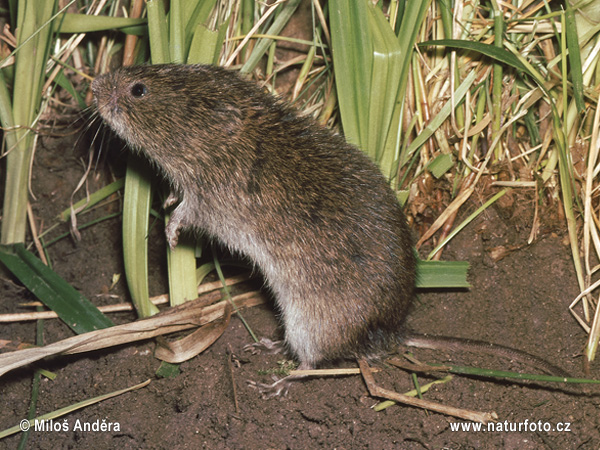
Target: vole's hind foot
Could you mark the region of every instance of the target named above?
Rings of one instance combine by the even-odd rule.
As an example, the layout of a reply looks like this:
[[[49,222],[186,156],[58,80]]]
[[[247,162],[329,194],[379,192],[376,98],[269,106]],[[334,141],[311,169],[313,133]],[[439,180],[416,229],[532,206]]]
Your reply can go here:
[[[246,345],[243,348],[244,351],[249,352],[254,355],[259,354],[263,352],[270,354],[283,353],[285,349],[284,340],[275,341],[262,337],[259,342]]]
[[[292,375],[279,379],[273,375],[273,379],[276,380],[273,384],[269,384],[261,383],[255,381],[249,380],[247,382],[249,387],[258,391],[264,399],[282,396],[287,396],[290,386],[293,380],[298,378]]]
[[[274,374],[273,376],[274,384],[267,384],[256,382],[252,380],[247,381],[249,387],[257,390],[264,399],[287,395],[290,385],[293,379],[297,379],[297,377],[292,375],[279,379]],[[259,354],[263,352],[270,354],[283,353],[285,349],[285,345],[283,340],[276,341],[263,337],[259,342],[246,345],[243,349],[255,355]]]
[[[304,380],[312,376],[305,373],[293,373],[279,380],[274,374],[272,377],[275,382],[272,384],[264,384],[249,380],[247,382],[250,387],[259,391],[263,398],[270,398],[280,396],[286,396],[292,383],[299,380]],[[308,363],[300,363],[297,369],[299,371],[304,371],[314,369],[314,366]]]

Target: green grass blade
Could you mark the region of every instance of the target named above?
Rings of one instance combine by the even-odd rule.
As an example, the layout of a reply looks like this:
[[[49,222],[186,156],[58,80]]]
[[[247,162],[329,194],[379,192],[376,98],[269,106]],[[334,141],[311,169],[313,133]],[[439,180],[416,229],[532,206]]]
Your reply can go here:
[[[496,201],[507,193],[507,189],[503,189],[497,193],[485,203],[470,215],[458,226],[454,228],[450,234],[444,239],[430,252],[428,256],[428,260],[432,258],[455,236],[478,216]]]
[[[88,108],[84,98],[74,86],[70,78],[66,77],[62,70],[55,76],[54,82],[61,87],[71,95],[77,102],[82,111]]]
[[[331,0],[329,4],[329,18],[331,30],[331,41],[338,102],[345,136],[349,142],[366,151],[368,145],[366,128],[363,123],[367,113],[371,90],[372,46],[369,39],[368,32],[369,28],[366,2],[351,0]]]
[[[575,14],[570,2],[565,1],[566,9],[565,15],[566,23],[565,29],[566,33],[566,42],[568,50],[568,56],[570,67],[570,75],[573,85],[573,94],[576,103],[577,109],[580,113],[584,111],[585,107],[583,91],[584,82],[583,81],[583,74],[577,26],[575,18]]]
[[[110,214],[97,218],[85,223],[81,223],[77,224],[77,230],[80,231],[95,225],[104,221],[112,219],[117,217],[122,216],[122,212],[121,211]],[[47,248],[64,238],[71,236],[71,232],[66,232],[48,240],[44,240],[44,247]],[[43,239],[43,236],[55,227],[50,227],[38,236]]]
[[[148,248],[147,238],[149,226],[150,208],[152,191],[150,182],[151,176],[148,167],[142,164],[137,157],[130,156],[128,163],[125,180],[123,215],[123,248],[125,267],[125,273],[133,303],[140,317],[148,317],[158,312],[158,308],[149,301],[148,276]]]
[[[429,4],[429,0],[409,2],[403,9],[399,26],[400,31],[397,37],[379,6],[375,6],[365,1],[335,0],[329,3],[332,49],[337,92],[344,133],[348,141],[358,146],[374,160],[387,178],[393,179],[397,171],[400,145],[400,123],[402,106],[414,43]]]
[[[257,6],[254,0],[241,0],[239,11],[238,29],[236,34],[245,36],[249,33],[253,26],[254,22],[255,10]],[[249,53],[248,47],[244,47],[240,53],[240,57],[241,61],[247,61],[246,54]]]
[[[15,131],[10,131],[14,126],[14,122],[12,110],[12,100],[10,94],[3,72],[0,69],[0,122],[4,130],[4,137],[6,141],[7,149],[11,149],[15,147],[17,143]]]
[[[191,41],[190,46],[187,63],[191,64],[203,62],[214,65],[218,62],[219,52],[214,49],[220,49],[219,42],[220,33],[215,31],[210,30],[200,23],[197,28]]]
[[[410,391],[402,393],[407,396],[415,397],[426,392],[431,388],[439,384],[444,384],[449,382],[452,380],[452,376],[449,375],[443,378],[438,379],[424,385],[419,386],[419,389],[414,389]],[[391,400],[387,400],[379,403],[373,406],[373,410],[378,412],[386,409],[391,406],[396,405],[396,402]]]
[[[494,45],[484,44],[479,42],[451,39],[441,39],[443,40],[427,41],[418,44],[419,47],[436,46],[441,46],[475,51],[508,65],[520,71],[526,72],[533,76],[528,67],[524,65],[522,61],[509,51],[499,48]]]
[[[225,298],[229,301],[238,318],[240,319],[255,342],[259,341],[256,335],[241,313],[233,300],[228,287],[220,264],[216,256],[216,252],[213,245],[212,254],[213,252],[213,262],[219,278],[223,286],[222,290]]]
[[[12,248],[12,252],[0,250],[0,261],[43,303],[52,310],[75,332],[79,334],[113,326],[113,322],[96,308],[92,303],[32,254],[26,250],[22,244],[15,244]]]
[[[146,386],[150,383],[150,379],[146,381],[136,385],[86,400],[74,404],[37,417],[34,419],[30,419],[30,425],[33,425],[34,421],[39,421],[56,419],[72,412],[105,400]],[[2,431],[0,431],[0,439],[22,431],[21,425],[18,425]]]
[[[184,48],[185,36],[185,28],[183,25],[184,18],[183,20],[182,4],[181,0],[170,0],[169,19],[169,37],[167,41],[169,44],[169,48],[170,62],[181,64],[186,60],[184,53],[186,53]]]
[[[500,160],[502,151],[501,144],[498,139],[502,125],[503,112],[502,111],[502,97],[504,88],[503,81],[503,65],[497,62],[493,65],[492,90],[492,121],[491,138],[492,142],[497,142],[494,149],[495,161]],[[496,0],[491,1],[494,23],[494,46],[500,50],[503,50],[504,28],[504,20],[502,12],[499,8]]]
[[[264,34],[269,35],[278,35],[279,33],[287,23],[299,5],[302,0],[289,0],[279,7],[276,18],[273,23]],[[274,41],[271,39],[261,38],[258,41],[248,59],[240,70],[241,73],[249,73],[254,69]]]
[[[22,150],[18,147],[18,137],[16,131],[13,130],[14,122],[11,96],[3,73],[0,70],[0,122],[5,131],[4,132],[5,145],[10,152],[6,156],[5,189],[3,205],[3,215],[0,234],[0,243],[7,244],[22,241],[21,234],[17,225],[20,221],[20,215],[19,208],[23,203],[27,201],[27,191],[18,191],[21,185],[20,176],[22,172],[20,168],[23,163],[23,157]]]
[[[442,153],[430,162],[427,166],[427,170],[435,177],[439,179],[446,173],[451,170],[454,166],[454,159],[451,154]]]
[[[28,183],[30,172],[30,164],[33,153],[34,134],[29,131],[29,127],[34,127],[34,121],[39,111],[41,100],[41,87],[45,77],[45,67],[48,57],[53,27],[43,25],[48,23],[55,9],[56,1],[47,1],[40,4],[25,2],[19,4],[17,20],[17,36],[18,50],[15,54],[12,112],[13,125],[24,127],[14,130],[14,140],[19,143],[6,156],[6,185],[3,207],[3,217],[1,230],[0,243],[4,244],[21,243],[25,241],[26,227],[26,209],[28,198]]]
[[[368,17],[372,34],[373,51],[372,70],[370,86],[371,90],[368,117],[368,143],[364,150],[368,151],[372,158],[380,167],[384,174],[391,174],[391,167],[381,165],[384,157],[385,143],[392,127],[397,133],[398,122],[394,128],[391,123],[397,104],[397,98],[403,64],[407,63],[402,52],[397,38],[380,9],[375,7],[367,7]],[[393,156],[386,159],[390,165],[395,161]]]
[[[181,304],[188,300],[192,300],[198,297],[197,291],[196,272],[196,263],[195,244],[193,236],[187,235],[182,235],[176,248],[172,250],[168,248],[167,253],[169,288],[169,295],[170,305],[173,306]],[[167,219],[164,223],[168,223]]]
[[[24,143],[20,141],[16,131],[10,131],[6,133],[8,143],[11,135],[13,139],[10,139],[15,145],[11,147],[11,151],[6,155],[5,188],[0,239],[0,244],[10,244],[25,241],[26,225],[26,207],[28,199],[27,184],[29,172],[27,170],[31,156],[31,150],[27,151]]]
[[[73,205],[73,209],[77,210],[85,206],[85,211],[124,187],[125,180],[122,178],[105,186],[92,194],[87,198],[85,198],[77,202]],[[64,222],[70,218],[72,210],[71,208],[67,208],[58,215],[59,219]]]
[[[449,373],[484,377],[523,380],[562,383],[585,384],[600,384],[600,380],[581,378],[573,378],[539,374],[533,374],[487,369],[465,366],[455,366],[439,365],[446,369]],[[436,366],[438,364],[431,364],[432,366]]]
[[[184,1],[184,17],[189,17],[185,26],[186,50],[188,50],[188,54],[187,59],[190,59],[189,51],[192,46],[192,41],[197,32],[198,27],[206,23],[215,6],[217,0],[204,0],[196,3],[189,1]]]
[[[379,163],[382,168],[383,172],[390,180],[394,180],[397,174],[399,168],[398,163],[402,161],[402,165],[408,161],[408,158],[404,158],[400,153],[401,131],[400,123],[402,119],[402,109],[400,105],[403,105],[406,93],[409,72],[414,53],[413,49],[416,42],[419,31],[421,28],[431,1],[429,0],[421,0],[404,3],[402,10],[402,15],[398,17],[398,39],[400,51],[403,56],[403,60],[399,62],[401,70],[396,100],[397,106],[394,115],[391,119],[391,128],[385,146],[384,154]],[[395,179],[396,186],[401,187]]]
[[[454,94],[454,100],[455,104],[452,103],[452,99],[448,100],[440,110],[439,112],[427,125],[411,143],[407,148],[401,158],[401,165],[404,165],[407,160],[412,156],[414,152],[424,144],[444,122],[450,115],[454,107],[460,103],[477,78],[477,74],[475,71],[471,71],[465,78],[461,84],[456,90]]]
[[[65,13],[57,18],[55,22],[55,30],[65,34],[93,32],[113,29],[134,28],[138,27],[147,23],[147,19],[143,18],[137,19],[99,15],[99,16],[84,14]]]
[[[470,284],[467,281],[467,274],[469,267],[469,263],[461,261],[428,261],[418,260],[417,269],[417,288],[469,288]]]
[[[170,61],[169,47],[168,42],[168,25],[162,0],[149,0],[146,4],[148,19],[148,24],[150,47],[151,59],[153,64],[157,64],[166,63]]]

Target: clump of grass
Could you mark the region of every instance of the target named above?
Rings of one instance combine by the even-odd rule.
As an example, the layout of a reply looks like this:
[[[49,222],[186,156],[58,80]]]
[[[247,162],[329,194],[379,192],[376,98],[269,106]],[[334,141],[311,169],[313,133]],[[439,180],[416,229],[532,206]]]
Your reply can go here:
[[[451,230],[458,202],[462,206],[477,189],[487,196],[504,187],[530,194],[537,199],[529,242],[536,239],[542,217],[549,212],[544,209],[553,204],[562,209],[573,257],[573,264],[582,292],[593,284],[595,270],[589,262],[599,255],[596,186],[594,179],[597,162],[594,158],[597,142],[594,131],[598,127],[591,114],[599,105],[593,89],[597,84],[598,50],[591,44],[597,37],[597,29],[584,29],[585,15],[592,12],[590,3],[574,10],[567,1],[567,10],[552,10],[545,1],[532,1],[519,5],[493,2],[474,6],[468,2],[457,2],[450,18],[444,11],[445,3],[434,2],[424,28],[432,33],[422,35],[422,41],[438,40],[438,47],[421,47],[419,59],[413,61],[411,85],[414,98],[405,104],[408,117],[417,117],[414,136],[422,133],[432,122],[447,100],[453,98],[456,87],[472,73],[476,76],[463,102],[456,101],[452,115],[433,132],[434,139],[422,146],[412,180],[407,176],[409,185],[432,176],[428,165],[447,154],[456,162],[441,177],[453,190],[453,200],[449,206],[450,213],[423,234],[430,239],[437,230]],[[590,324],[595,301],[583,296],[580,323],[589,330],[598,327]],[[415,191],[409,202],[413,207],[428,201],[424,196],[433,194],[429,191]],[[591,332],[585,356],[593,360],[598,336]],[[442,241],[447,232],[438,235]]]

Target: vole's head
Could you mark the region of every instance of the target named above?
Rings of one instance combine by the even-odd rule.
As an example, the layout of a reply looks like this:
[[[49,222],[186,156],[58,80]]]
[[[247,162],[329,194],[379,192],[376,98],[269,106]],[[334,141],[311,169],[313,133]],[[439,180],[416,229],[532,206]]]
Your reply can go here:
[[[137,66],[122,68],[96,78],[92,84],[92,89],[99,114],[110,127],[132,147],[145,153],[152,159],[159,159],[163,151],[198,149],[206,142],[217,142],[221,139],[227,139],[239,131],[242,115],[235,97],[224,77],[230,81],[235,79],[234,75],[213,67],[194,65],[171,65]]]

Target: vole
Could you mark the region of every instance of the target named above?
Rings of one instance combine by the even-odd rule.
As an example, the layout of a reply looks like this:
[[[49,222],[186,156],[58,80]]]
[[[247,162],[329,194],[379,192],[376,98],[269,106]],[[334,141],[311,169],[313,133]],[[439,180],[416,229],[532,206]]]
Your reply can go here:
[[[262,271],[280,312],[286,347],[299,360],[301,369],[314,368],[322,362],[353,358],[373,358],[393,351],[401,344],[439,348],[458,346],[463,349],[498,352],[563,376],[564,372],[535,357],[519,351],[481,342],[429,337],[408,332],[403,325],[415,293],[416,262],[411,233],[399,203],[377,166],[363,152],[330,130],[231,71],[206,65],[154,65],[122,68],[96,78],[92,84],[97,110],[104,120],[129,146],[149,159],[170,185],[171,193],[165,206],[175,206],[166,229],[167,242],[173,249],[177,244],[180,230],[189,229],[204,232],[247,257]]]

